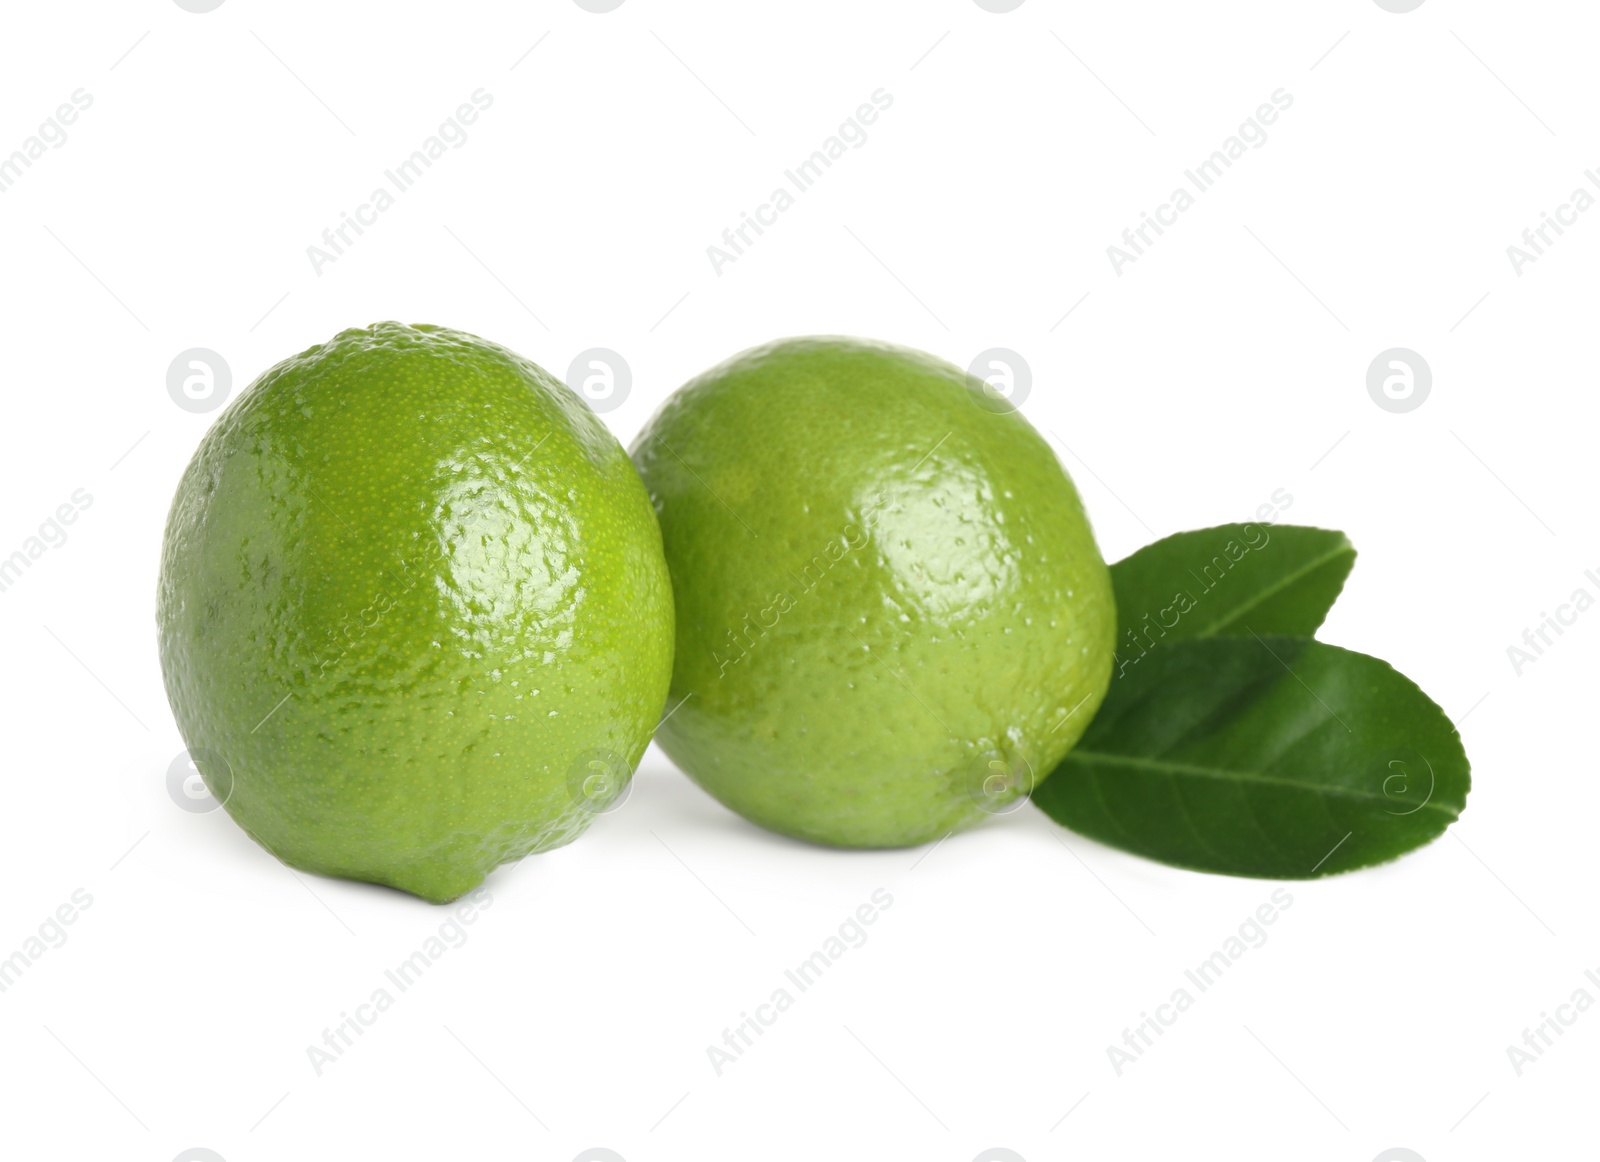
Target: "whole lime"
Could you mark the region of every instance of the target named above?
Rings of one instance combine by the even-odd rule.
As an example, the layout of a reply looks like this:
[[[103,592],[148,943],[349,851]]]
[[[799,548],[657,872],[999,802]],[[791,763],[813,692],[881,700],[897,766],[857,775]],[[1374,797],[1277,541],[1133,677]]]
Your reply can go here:
[[[387,884],[436,902],[470,891],[498,864],[572,841],[623,790],[659,719],[670,675],[673,613],[659,530],[638,475],[615,438],[567,387],[512,351],[455,330],[385,323],[345,332],[266,371],[203,438],[178,487],[165,529],[158,602],[160,652],[168,698],[191,755],[211,792],[250,835],[285,863],[315,872]]]
[[[748,350],[687,384],[652,419],[631,450],[660,518],[676,603],[677,643],[669,711],[656,740],[691,777],[731,809],[774,831],[835,846],[916,845],[1018,805],[1037,779],[1049,773],[1086,728],[1109,684],[1115,621],[1110,578],[1073,485],[1049,447],[1026,421],[963,371],[918,352],[852,339],[803,337]]]

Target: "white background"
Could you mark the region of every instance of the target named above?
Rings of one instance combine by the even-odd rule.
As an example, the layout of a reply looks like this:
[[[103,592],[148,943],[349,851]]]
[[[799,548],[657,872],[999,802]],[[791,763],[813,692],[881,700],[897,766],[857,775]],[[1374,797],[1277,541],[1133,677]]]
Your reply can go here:
[[[1584,216],[1519,275],[1505,251],[1600,166],[1589,6],[1431,1],[1401,16],[1364,1],[1085,5],[1032,0],[1003,15],[964,0],[770,5],[631,1],[602,16],[563,0],[442,4],[232,0],[201,16],[163,0],[7,6],[0,42],[0,155],[18,147],[80,87],[94,104],[0,199],[0,307],[7,353],[0,444],[0,557],[18,549],[79,488],[93,503],[0,599],[6,780],[0,826],[0,958],[18,950],[78,888],[94,902],[0,999],[0,1155],[167,1161],[201,1146],[232,1162],[366,1158],[573,1158],[592,1146],[646,1159],[971,1158],[999,1146],[1026,1158],[1346,1160],[1577,1157],[1591,1146],[1600,1013],[1590,1010],[1518,1077],[1505,1051],[1600,969],[1591,869],[1597,794],[1591,720],[1600,612],[1588,613],[1519,677],[1506,650],[1600,567],[1592,516],[1597,214]],[[182,744],[162,694],[153,617],[159,537],[178,475],[215,414],[189,414],[167,395],[167,365],[191,346],[221,353],[239,391],[268,365],[346,328],[386,318],[451,325],[503,342],[559,374],[583,348],[612,347],[632,366],[632,395],[605,419],[625,443],[677,384],[741,348],[782,335],[841,331],[901,342],[965,364],[985,347],[1014,348],[1033,369],[1026,415],[1060,440],[1110,561],[1168,532],[1248,517],[1280,487],[1294,498],[1280,519],[1347,529],[1362,557],[1322,636],[1393,660],[1458,720],[1475,772],[1465,817],[1435,844],[1384,868],[1288,887],[1294,904],[1236,966],[1120,1077],[1105,1052],[1266,901],[1274,885],[1167,869],[1071,836],[1029,807],[929,850],[846,854],[786,842],[733,817],[651,751],[630,800],[574,845],[498,872],[470,934],[318,1077],[306,1053],[450,916],[399,893],[290,873],[225,816],[180,811],[164,779]],[[305,251],[479,87],[495,99],[469,135],[320,275]],[[894,105],[745,255],[716,274],[705,250],[880,87]],[[1116,273],[1105,251],[1280,87],[1294,105],[1140,260]],[[880,887],[894,902],[855,948],[719,1077],[706,1052]],[[1376,407],[1364,377],[1377,352],[1411,347],[1433,368],[1432,395],[1408,415]]]

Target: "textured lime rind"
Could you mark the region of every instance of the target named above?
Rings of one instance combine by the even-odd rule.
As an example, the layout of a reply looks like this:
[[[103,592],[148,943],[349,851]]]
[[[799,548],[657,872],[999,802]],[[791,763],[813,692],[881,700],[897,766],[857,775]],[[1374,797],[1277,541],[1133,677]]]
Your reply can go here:
[[[747,351],[692,381],[672,397],[637,439],[632,451],[660,519],[676,602],[677,641],[669,714],[656,740],[693,779],[733,810],[774,831],[827,844],[863,847],[912,845],[969,825],[994,812],[1056,766],[1092,718],[1109,682],[1115,622],[1111,583],[1077,493],[1051,449],[1020,415],[997,404],[963,371],[917,352],[847,338],[792,339]]]
[[[606,428],[566,386],[515,353],[458,331],[384,323],[339,335],[268,370],[227,410],[203,440],[177,488],[165,534],[157,606],[161,658],[170,705],[208,786],[245,830],[282,861],[311,871],[386,884],[441,902],[467,892],[498,864],[572,841],[593,818],[592,771],[633,771],[661,714],[671,668],[672,604],[658,526],[634,467]]]

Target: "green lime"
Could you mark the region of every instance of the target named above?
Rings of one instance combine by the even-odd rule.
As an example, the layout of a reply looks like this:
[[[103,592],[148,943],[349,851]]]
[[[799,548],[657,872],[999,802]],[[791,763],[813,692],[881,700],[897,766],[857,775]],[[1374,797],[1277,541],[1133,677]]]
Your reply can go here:
[[[775,831],[835,846],[916,845],[1022,803],[1034,780],[1048,775],[1088,725],[1109,684],[1115,621],[1110,578],[1073,485],[1049,447],[1025,420],[963,371],[918,352],[852,339],[807,337],[756,347],[711,370],[677,391],[641,434],[632,451],[659,516],[675,594],[677,639],[669,712],[656,740],[691,777],[731,809]]]
[[[249,834],[285,863],[315,872],[391,885],[435,902],[472,890],[496,865],[572,841],[626,786],[660,716],[671,671],[672,604],[658,527],[637,473],[616,440],[572,391],[534,364],[495,344],[444,328],[383,323],[343,333],[266,371],[208,432],[180,481],[165,531],[158,602],[160,653],[168,696],[182,734],[210,791]]]

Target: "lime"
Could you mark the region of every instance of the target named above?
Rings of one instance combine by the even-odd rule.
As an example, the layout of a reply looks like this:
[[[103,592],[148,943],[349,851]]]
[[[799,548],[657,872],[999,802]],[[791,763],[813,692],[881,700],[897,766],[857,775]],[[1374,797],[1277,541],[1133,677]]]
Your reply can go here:
[[[736,812],[774,831],[831,845],[868,847],[914,845],[1022,804],[1034,781],[1049,773],[1086,728],[1109,684],[1115,620],[1110,578],[1073,485],[1052,451],[1027,422],[967,373],[922,353],[847,338],[804,338],[756,347],[707,372],[678,391],[643,430],[632,451],[660,519],[675,596],[677,639],[669,712],[656,737],[662,748],[698,783]]]
[[[512,351],[455,330],[384,323],[343,333],[268,370],[217,420],[183,474],[167,521],[158,598],[160,652],[168,697],[183,736],[209,789],[248,833],[283,862],[310,871],[386,884],[438,902],[471,890],[498,864],[572,841],[623,790],[659,719],[671,670],[672,604],[658,527],[635,469],[608,430],[566,386]]]

